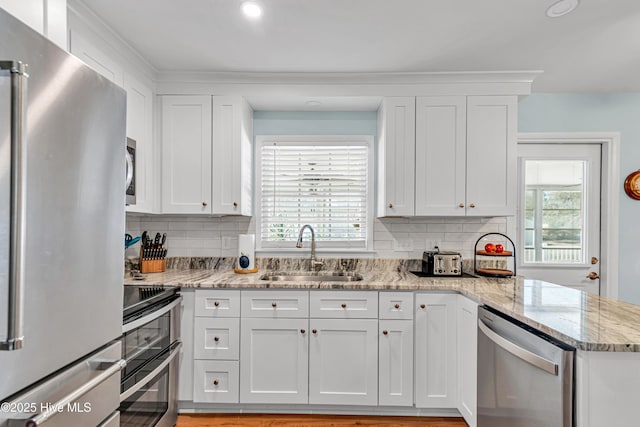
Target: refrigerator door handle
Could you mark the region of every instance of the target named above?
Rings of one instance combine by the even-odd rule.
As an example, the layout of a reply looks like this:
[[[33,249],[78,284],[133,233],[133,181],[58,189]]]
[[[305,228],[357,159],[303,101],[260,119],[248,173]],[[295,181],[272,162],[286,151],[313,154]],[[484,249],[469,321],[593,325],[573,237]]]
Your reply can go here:
[[[9,271],[7,287],[8,297],[8,314],[6,339],[0,342],[0,350],[8,351],[21,349],[23,344],[23,322],[24,264],[24,252],[26,189],[25,183],[26,173],[26,119],[27,65],[17,61],[0,61],[0,70],[9,72],[11,79],[11,120],[10,142],[11,146],[10,233],[9,262]]]
[[[172,343],[172,349],[168,357],[158,366],[154,370],[148,374],[142,379],[136,382],[136,384],[122,393],[120,396],[120,402],[123,402],[151,381],[155,377],[163,371],[175,358],[178,355],[183,344],[181,340],[177,340],[173,345]]]
[[[513,343],[492,330],[480,319],[478,319],[478,327],[481,332],[497,345],[499,346],[516,357],[536,367],[545,371],[554,376],[558,376],[559,365],[552,361],[531,352]]]
[[[84,384],[65,396],[55,403],[47,406],[48,409],[26,420],[10,420],[9,426],[16,425],[31,427],[36,427],[41,426],[50,419],[61,412],[58,408],[67,408],[73,402],[89,392],[110,378],[114,375],[119,374],[122,369],[126,366],[126,362],[123,358],[115,362],[102,372]]]

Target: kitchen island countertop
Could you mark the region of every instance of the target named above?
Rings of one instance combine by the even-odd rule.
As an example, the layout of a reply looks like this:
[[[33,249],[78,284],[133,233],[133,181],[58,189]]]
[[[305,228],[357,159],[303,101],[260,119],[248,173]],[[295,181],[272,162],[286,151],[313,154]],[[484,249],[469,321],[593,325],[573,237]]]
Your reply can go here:
[[[419,277],[409,272],[379,270],[359,271],[363,276],[363,281],[347,282],[301,282],[261,280],[260,278],[267,270],[251,274],[237,274],[228,270],[196,269],[170,269],[163,273],[146,274],[143,280],[135,280],[127,274],[124,284],[177,285],[183,288],[210,289],[311,289],[334,290],[421,291],[439,291],[459,293],[479,303],[493,308],[580,350],[610,352],[640,352],[640,306],[603,297],[594,296],[578,290],[541,281],[520,278],[498,279],[479,277],[449,278]]]

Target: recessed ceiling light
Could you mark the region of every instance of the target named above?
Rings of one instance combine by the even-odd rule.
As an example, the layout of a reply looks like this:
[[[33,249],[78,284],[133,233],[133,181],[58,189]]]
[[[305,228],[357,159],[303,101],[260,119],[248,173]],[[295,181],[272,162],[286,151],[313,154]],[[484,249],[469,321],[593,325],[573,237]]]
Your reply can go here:
[[[579,0],[560,0],[551,5],[547,10],[546,13],[547,17],[555,18],[563,16],[571,12],[576,9],[579,3]]]
[[[261,16],[263,12],[261,7],[256,3],[252,1],[248,1],[243,3],[242,4],[242,10],[245,15],[251,18],[257,18]]]
[[[321,102],[316,100],[310,100],[305,102],[305,105],[312,107],[316,107],[321,105]]]

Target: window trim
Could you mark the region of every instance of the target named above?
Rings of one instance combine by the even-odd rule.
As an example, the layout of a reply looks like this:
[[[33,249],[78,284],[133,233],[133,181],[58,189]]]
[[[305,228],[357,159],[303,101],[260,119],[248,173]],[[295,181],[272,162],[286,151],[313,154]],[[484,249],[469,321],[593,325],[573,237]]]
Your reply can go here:
[[[367,178],[366,182],[367,190],[366,216],[367,224],[365,247],[331,246],[318,245],[315,252],[336,254],[343,253],[365,253],[373,251],[374,221],[374,176],[375,172],[374,165],[375,148],[373,135],[256,135],[254,151],[255,165],[255,213],[256,223],[255,228],[257,236],[256,241],[256,251],[279,253],[299,253],[300,249],[296,249],[294,244],[291,248],[267,246],[263,246],[261,235],[262,218],[261,213],[262,194],[261,189],[262,165],[261,147],[265,144],[277,142],[286,143],[302,143],[311,145],[321,143],[327,143],[327,145],[340,145],[344,143],[358,143],[368,147],[367,162]],[[307,255],[307,250],[302,253]]]

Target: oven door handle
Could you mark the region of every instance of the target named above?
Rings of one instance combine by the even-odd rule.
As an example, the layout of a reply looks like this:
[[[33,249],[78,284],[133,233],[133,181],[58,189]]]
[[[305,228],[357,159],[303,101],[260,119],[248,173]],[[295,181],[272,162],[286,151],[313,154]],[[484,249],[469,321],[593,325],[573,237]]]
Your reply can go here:
[[[179,304],[180,304],[182,300],[182,296],[181,296],[169,304],[141,318],[125,324],[123,326],[123,333],[127,333],[160,317],[170,311]]]
[[[133,386],[120,394],[120,403],[127,399],[147,384],[156,376],[162,372],[175,358],[179,354],[183,344],[181,340],[178,340],[172,344],[172,349],[168,357],[157,367],[151,372]]]

